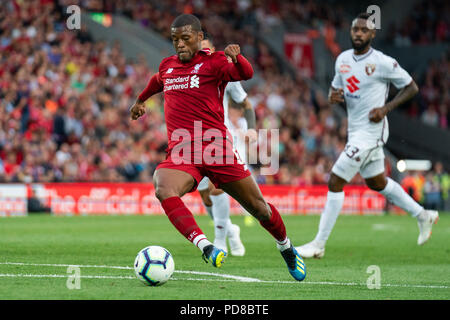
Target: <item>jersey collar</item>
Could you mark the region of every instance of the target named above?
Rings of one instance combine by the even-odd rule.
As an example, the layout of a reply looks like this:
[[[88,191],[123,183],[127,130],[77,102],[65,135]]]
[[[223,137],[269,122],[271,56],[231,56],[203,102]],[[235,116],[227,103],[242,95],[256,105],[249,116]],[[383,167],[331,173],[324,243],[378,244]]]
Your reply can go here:
[[[369,56],[373,51],[373,49],[374,48],[370,47],[369,51],[362,55],[355,55],[353,51],[352,55],[353,59],[357,62],[362,60]]]

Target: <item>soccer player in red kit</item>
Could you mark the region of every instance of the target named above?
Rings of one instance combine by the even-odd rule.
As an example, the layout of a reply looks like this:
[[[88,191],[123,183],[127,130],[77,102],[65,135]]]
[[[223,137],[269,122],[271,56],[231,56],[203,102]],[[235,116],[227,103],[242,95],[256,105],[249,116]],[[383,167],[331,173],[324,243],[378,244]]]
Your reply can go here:
[[[227,253],[216,247],[209,241],[197,224],[192,214],[180,198],[185,194],[194,191],[204,176],[208,176],[215,186],[225,191],[237,201],[258,220],[263,227],[273,236],[291,275],[300,282],[306,275],[306,266],[287,236],[285,226],[279,213],[273,205],[265,201],[259,188],[246,166],[232,146],[231,137],[224,124],[223,94],[226,83],[232,81],[249,80],[253,75],[252,65],[240,54],[240,47],[235,44],[228,45],[223,52],[217,51],[213,53],[206,49],[201,51],[201,43],[203,36],[199,19],[193,15],[183,14],[175,19],[171,26],[171,36],[176,54],[162,60],[159,67],[159,72],[152,76],[147,85],[130,109],[131,117],[134,121],[145,113],[144,101],[154,94],[164,92],[164,108],[168,139],[167,158],[157,166],[153,178],[156,195],[169,219],[178,231],[201,250],[204,260],[216,267],[222,266]],[[216,161],[210,162],[211,156]],[[231,58],[232,62],[228,61],[227,57]]]

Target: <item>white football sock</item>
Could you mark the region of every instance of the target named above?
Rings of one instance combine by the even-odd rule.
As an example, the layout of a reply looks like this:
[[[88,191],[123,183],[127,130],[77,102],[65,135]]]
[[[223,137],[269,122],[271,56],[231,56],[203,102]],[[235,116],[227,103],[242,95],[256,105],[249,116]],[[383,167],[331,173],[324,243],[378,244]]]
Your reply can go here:
[[[290,239],[286,237],[287,238],[282,241],[280,241],[276,240],[277,248],[281,251],[283,251],[290,248],[291,244]]]
[[[230,200],[228,194],[224,193],[215,196],[211,195],[210,197],[212,202],[212,208],[215,230],[215,238],[214,242],[226,248],[226,244],[227,228],[229,223],[231,224],[230,217],[229,219],[230,213]]]
[[[234,233],[233,232],[233,222],[232,224],[231,219],[228,219],[227,226],[227,237],[233,237]]]
[[[192,241],[192,243],[195,245],[203,252],[204,247],[208,246],[208,245],[212,244],[206,237],[204,234],[198,234]]]
[[[379,192],[387,198],[390,202],[411,214],[413,217],[417,217],[425,209],[421,206],[407,193],[404,190],[398,183],[391,179],[392,178],[387,177],[387,183],[384,189]]]
[[[344,202],[345,194],[344,192],[334,192],[328,191],[326,203],[323,211],[321,214],[318,233],[315,238],[315,240],[319,245],[324,246],[334,226],[338,216],[342,208]]]

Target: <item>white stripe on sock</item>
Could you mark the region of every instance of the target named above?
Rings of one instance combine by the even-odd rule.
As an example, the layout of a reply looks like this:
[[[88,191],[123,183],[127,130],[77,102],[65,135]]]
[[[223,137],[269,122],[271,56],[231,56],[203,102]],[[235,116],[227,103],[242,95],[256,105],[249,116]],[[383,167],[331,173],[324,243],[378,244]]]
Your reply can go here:
[[[276,239],[277,248],[281,251],[283,251],[289,248],[290,248],[291,244],[289,238],[287,238],[282,241],[277,241]]]
[[[204,234],[199,234],[201,235],[197,235],[192,241],[193,244],[195,245],[203,252],[204,247],[212,243],[209,241],[208,240]]]

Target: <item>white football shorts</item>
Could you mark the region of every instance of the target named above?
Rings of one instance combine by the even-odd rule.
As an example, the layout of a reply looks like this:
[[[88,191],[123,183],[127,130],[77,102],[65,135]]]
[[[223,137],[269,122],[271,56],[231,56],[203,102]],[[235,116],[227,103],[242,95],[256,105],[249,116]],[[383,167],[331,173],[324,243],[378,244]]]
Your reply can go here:
[[[364,179],[371,178],[385,172],[384,160],[385,156],[381,145],[371,149],[361,149],[354,145],[348,143],[345,147],[344,151],[342,151],[332,168],[332,172],[348,182],[350,182],[355,175],[359,172]]]
[[[197,190],[202,191],[207,190],[209,186],[209,182],[210,180],[206,175],[200,182],[197,187]]]

